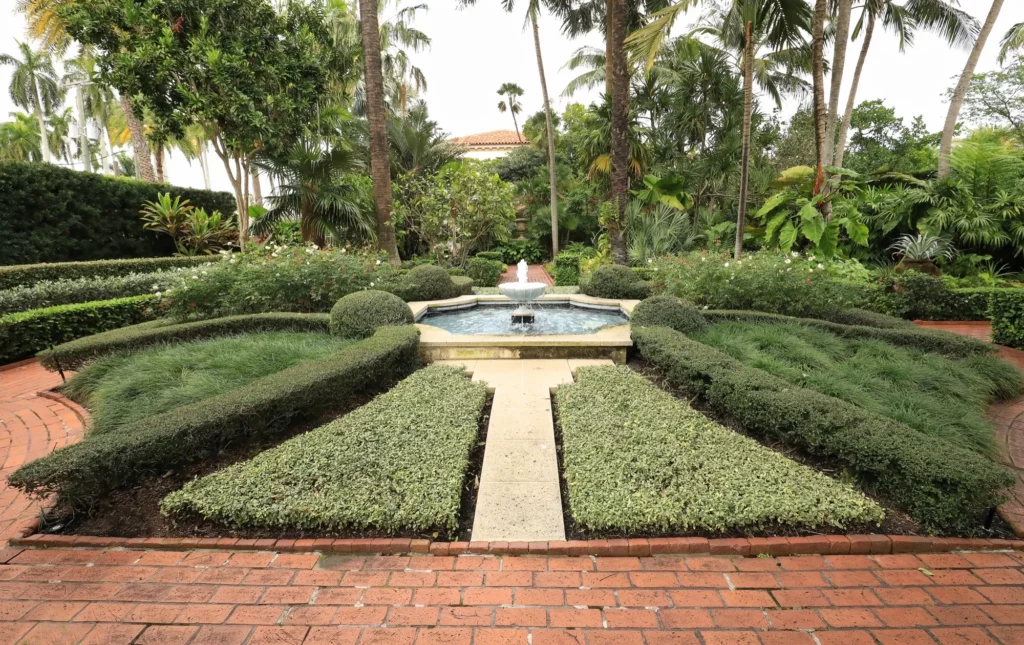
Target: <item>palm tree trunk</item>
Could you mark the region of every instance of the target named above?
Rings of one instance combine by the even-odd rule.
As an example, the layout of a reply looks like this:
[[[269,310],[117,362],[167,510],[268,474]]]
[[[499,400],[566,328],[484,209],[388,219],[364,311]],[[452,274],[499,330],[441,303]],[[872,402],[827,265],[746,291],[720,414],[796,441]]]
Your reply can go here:
[[[521,142],[522,140],[518,127],[517,120],[515,115],[516,113],[515,109],[514,98],[510,96],[509,103],[510,107],[509,110],[513,119],[518,142]]]
[[[626,36],[628,8],[625,0],[609,0],[611,11],[608,17],[606,55],[611,61],[610,97],[611,101],[611,198],[615,214],[608,226],[609,239],[614,262],[625,265],[628,261],[624,226],[629,174],[629,163],[630,157],[628,128],[629,120],[629,74],[624,42]]]
[[[88,141],[88,131],[87,133],[88,122],[85,111],[84,90],[83,86],[79,85],[76,92],[76,104],[78,115],[78,124],[79,146],[85,172],[92,172],[91,153]]]
[[[833,165],[839,100],[844,72],[849,36],[853,0],[839,0],[833,60],[831,70],[831,79],[825,140],[825,150],[824,161],[826,165]]]
[[[396,244],[396,238],[391,215],[392,199],[391,182],[385,116],[384,91],[382,75],[377,0],[359,0],[361,38],[363,46],[364,75],[371,169],[377,227],[377,247],[387,253],[391,264],[397,266],[401,263]]]
[[[98,142],[101,158],[101,168],[104,174],[114,174],[113,168],[114,166],[112,154],[108,140],[108,135],[103,125],[102,121],[99,121]]]
[[[164,144],[160,141],[156,146],[154,153],[156,167],[155,167],[157,183],[166,183],[164,171]]]
[[[860,79],[871,42],[875,23],[875,14],[869,11],[867,18],[868,22],[865,32],[864,40],[852,80],[849,96],[841,123],[834,163],[838,167],[843,167],[845,150],[847,142],[848,132]]]
[[[41,94],[38,86],[38,82],[33,77],[33,86],[35,93],[35,115],[38,122],[40,133],[40,143],[42,156],[45,163],[52,163],[52,156],[49,145],[47,129],[42,107],[43,106]]]
[[[200,141],[199,144],[198,159],[201,167],[204,183],[205,190],[209,191],[211,188],[208,162],[206,149],[207,143],[204,141]]]
[[[941,138],[938,163],[938,179],[944,179],[950,175],[950,156],[954,131],[958,117],[979,58],[1003,4],[1003,0],[993,0],[989,13],[974,45],[953,94]]]
[[[251,177],[253,184],[253,189],[254,203],[262,205],[262,190],[259,173],[257,170],[252,170]]]
[[[742,136],[741,171],[737,212],[737,222],[734,246],[734,258],[739,259],[742,254],[748,191],[752,109],[753,95],[753,63],[754,53],[752,29],[752,22],[748,21],[745,30],[745,44],[743,64],[744,90],[744,98]]]
[[[550,193],[551,228],[552,232],[552,258],[558,255],[559,250],[558,206],[557,199],[557,176],[553,119],[548,93],[539,37],[539,30],[536,12],[531,12],[532,27],[545,111]]]
[[[150,151],[141,122],[135,117],[131,103],[127,96],[121,94],[120,102],[131,137],[135,164],[138,176],[146,182],[155,183],[156,177],[150,159]]]
[[[824,26],[827,0],[816,0],[815,4],[812,43],[812,64],[813,86],[814,118],[816,153],[815,179],[813,191],[814,196],[827,189],[825,185],[824,167],[826,148],[825,135],[826,131],[827,109],[825,98],[824,79]]]

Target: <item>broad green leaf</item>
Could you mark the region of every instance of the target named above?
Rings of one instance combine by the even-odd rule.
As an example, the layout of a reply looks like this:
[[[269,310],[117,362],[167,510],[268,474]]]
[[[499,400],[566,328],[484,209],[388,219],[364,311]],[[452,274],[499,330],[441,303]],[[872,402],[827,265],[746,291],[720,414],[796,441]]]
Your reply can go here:
[[[853,242],[864,247],[868,245],[869,230],[866,225],[858,221],[848,218],[844,225],[847,234]]]
[[[766,242],[771,243],[774,239],[776,233],[783,223],[787,221],[788,214],[784,212],[780,212],[773,217],[768,223],[765,228],[765,232]]]
[[[823,216],[812,206],[813,215],[808,218],[803,218],[802,223],[802,231],[805,237],[817,246],[821,242],[821,238],[826,226]]]
[[[762,207],[755,215],[756,218],[763,218],[773,210],[788,200],[792,193],[786,191],[777,193],[768,199]]]
[[[789,251],[795,243],[797,236],[797,229],[792,222],[787,221],[779,233],[779,247],[785,251]]]
[[[835,255],[838,245],[840,226],[838,222],[831,220],[825,228],[817,247],[817,251],[826,258],[830,258]]]

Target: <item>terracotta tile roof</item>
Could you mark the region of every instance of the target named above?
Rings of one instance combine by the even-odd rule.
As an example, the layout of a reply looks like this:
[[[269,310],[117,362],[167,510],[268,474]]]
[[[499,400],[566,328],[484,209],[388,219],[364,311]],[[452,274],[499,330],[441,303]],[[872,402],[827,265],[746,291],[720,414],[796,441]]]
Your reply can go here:
[[[496,146],[525,145],[529,143],[526,137],[520,133],[518,137],[515,130],[497,130],[453,138],[450,140],[454,143],[467,146]]]

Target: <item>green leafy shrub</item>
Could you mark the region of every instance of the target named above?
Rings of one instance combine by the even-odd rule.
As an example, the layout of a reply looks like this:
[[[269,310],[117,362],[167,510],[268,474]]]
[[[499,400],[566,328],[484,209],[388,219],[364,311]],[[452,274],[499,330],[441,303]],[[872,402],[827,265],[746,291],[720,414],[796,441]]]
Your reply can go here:
[[[103,276],[39,282],[31,286],[0,290],[0,315],[10,313],[60,305],[105,300],[154,293],[162,294],[166,290],[181,286],[183,279],[178,271],[162,271],[154,273],[132,274],[121,276]]]
[[[524,240],[514,239],[501,243],[498,248],[502,255],[501,259],[504,264],[511,265],[518,264],[519,260],[524,260],[529,264],[536,264],[540,262],[543,256],[543,250],[537,241],[528,239]]]
[[[372,336],[378,328],[386,326],[412,324],[414,320],[409,306],[399,297],[383,291],[368,290],[354,293],[343,297],[335,304],[330,313],[330,330],[332,334],[347,338],[364,338]]]
[[[580,291],[586,295],[602,298],[617,299],[642,299],[650,296],[650,286],[639,278],[629,267],[613,264],[606,264],[598,267],[591,273],[583,277],[580,282]]]
[[[411,373],[419,366],[418,331],[414,326],[382,328],[372,337],[348,346],[326,358],[301,364],[208,399],[146,418],[105,434],[87,434],[81,443],[68,446],[23,466],[10,477],[9,484],[31,494],[58,493],[63,501],[75,507],[83,507],[116,488],[131,485],[146,476],[207,458],[229,443],[244,441],[253,436],[269,436],[285,428],[297,417],[314,415],[330,406],[341,405],[363,390],[380,388]]]
[[[232,527],[322,531],[369,530],[391,534],[420,533],[434,530],[454,532],[457,527],[462,489],[472,449],[477,443],[478,421],[486,400],[486,386],[468,379],[461,369],[436,365],[419,371],[370,403],[326,425],[288,441],[253,458],[188,484],[164,498],[160,509],[169,514],[198,514],[206,519]]]
[[[235,200],[231,194],[148,183],[124,177],[117,178],[72,170],[49,164],[7,161],[0,163],[0,240],[4,240],[0,264],[81,261],[170,255],[176,250],[171,239],[143,228],[140,211],[144,203],[157,198],[158,193],[171,193],[189,200],[192,204],[208,211],[235,212]],[[0,289],[14,285],[0,283]]]
[[[171,319],[159,319],[88,336],[67,342],[38,353],[42,366],[53,371],[58,368],[75,370],[97,358],[114,353],[127,353],[155,345],[198,340],[243,333],[284,331],[328,333],[329,316],[324,314],[268,313],[228,317],[176,324]]]
[[[631,269],[638,278],[646,282],[648,282],[654,279],[656,275],[656,270],[651,267],[631,267]]]
[[[995,456],[994,432],[986,417],[988,405],[1002,395],[1016,396],[1024,387],[1021,376],[1015,366],[994,356],[976,356],[961,360],[893,345],[871,338],[843,338],[821,328],[785,322],[730,322],[717,323],[702,334],[690,334],[694,339],[716,348],[747,365],[757,367],[793,384],[844,400],[861,408],[893,419],[924,433],[991,457]]]
[[[321,359],[342,349],[355,341],[317,333],[264,332],[152,347],[138,352],[113,355],[94,362],[70,379],[61,392],[86,406],[91,413],[90,434],[115,432],[126,425],[245,386],[259,379],[311,360]]]
[[[32,310],[0,316],[0,365],[30,356],[52,344],[56,345],[77,338],[141,322],[154,317],[155,296],[144,295],[94,302],[71,304]]]
[[[994,342],[1012,347],[1024,348],[1024,289],[1006,289],[991,295],[991,308],[992,332]]]
[[[500,261],[482,258],[478,255],[468,260],[467,273],[468,277],[472,278],[474,284],[483,287],[493,287],[497,285],[505,269],[505,265]]]
[[[78,262],[66,262],[47,264],[0,266],[0,289],[4,290],[19,287],[29,287],[44,281],[72,280],[90,278],[125,276],[135,273],[149,273],[180,268],[192,268],[214,262],[217,257],[166,257]]]
[[[878,491],[933,531],[970,533],[977,531],[987,511],[1005,500],[1004,490],[1015,480],[1007,470],[979,454],[926,435],[897,422],[835,398],[788,383],[761,370],[747,366],[717,350],[667,328],[634,328],[633,337],[642,355],[663,373],[672,385],[697,391],[713,408],[737,421],[747,430],[849,470],[866,487]]]
[[[482,251],[477,253],[474,257],[475,257],[487,260],[492,260],[500,262],[503,262],[503,253],[499,250],[490,250],[488,251]]]
[[[453,277],[457,277],[466,276],[466,271],[459,267],[449,267],[445,269],[449,275]]]
[[[557,255],[554,260],[553,275],[555,286],[575,286],[579,284],[580,274],[580,267],[581,257],[577,254],[563,251]]]
[[[472,278],[465,276],[452,276],[452,282],[455,288],[456,296],[469,295],[473,294],[474,282]]]
[[[400,278],[396,288],[386,288],[407,301],[419,301],[442,300],[456,297],[462,294],[462,287],[456,284],[443,268],[432,265],[419,265]],[[473,284],[470,280],[470,289]]]
[[[570,511],[574,520],[585,530],[631,533],[675,533],[697,530],[724,531],[775,527],[836,528],[882,521],[882,508],[849,486],[828,478],[710,420],[625,367],[592,367],[579,369],[576,383],[558,388],[557,405],[563,440],[563,459]]]
[[[690,303],[673,296],[662,295],[648,298],[640,302],[633,310],[630,316],[630,325],[635,326],[656,326],[667,327],[686,334],[700,333],[707,328],[707,323],[703,315]]]

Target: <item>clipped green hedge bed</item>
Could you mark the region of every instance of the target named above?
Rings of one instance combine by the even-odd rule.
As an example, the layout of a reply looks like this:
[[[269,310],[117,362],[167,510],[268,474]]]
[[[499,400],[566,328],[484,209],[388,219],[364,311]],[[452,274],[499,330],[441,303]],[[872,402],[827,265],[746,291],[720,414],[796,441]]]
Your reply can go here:
[[[0,289],[8,289],[20,286],[30,286],[42,281],[65,280],[96,277],[125,276],[132,273],[146,273],[183,267],[192,267],[209,263],[218,260],[219,256],[199,256],[197,257],[162,257],[74,262],[47,263],[5,266],[0,266]]]
[[[633,328],[632,335],[643,357],[660,370],[672,385],[699,392],[714,409],[738,421],[748,431],[778,441],[846,469],[865,485],[878,491],[933,531],[969,533],[977,529],[988,510],[1004,501],[1004,491],[1015,479],[1007,470],[978,453],[926,435],[896,421],[862,409],[845,401],[794,385],[764,371],[746,365],[713,348],[666,328]]]
[[[1004,289],[991,296],[990,307],[993,341],[1000,344],[1024,349],[1024,289]]]
[[[377,388],[407,375],[419,367],[418,330],[412,326],[382,328],[369,338],[351,345],[323,359],[307,362],[257,380],[244,387],[130,423],[112,432],[86,435],[82,442],[61,449],[23,466],[10,476],[9,484],[29,493],[58,493],[64,502],[76,507],[84,506],[116,488],[131,485],[147,475],[204,459],[228,443],[259,435],[267,436],[286,428],[293,419],[314,414],[329,407],[343,405],[358,393],[370,388]]]
[[[556,397],[562,434],[564,466],[572,517],[585,531],[676,534],[696,530],[722,532],[780,526],[836,529],[882,521],[883,509],[861,493],[715,423],[626,367],[580,368],[576,383],[559,388]]]
[[[0,290],[0,315],[67,304],[71,304],[105,300],[154,293],[179,285],[182,281],[182,274],[172,270],[121,276],[102,276],[40,282],[30,286]]]
[[[303,331],[328,333],[329,314],[266,313],[234,316],[177,324],[167,318],[120,328],[71,341],[39,353],[40,362],[48,369],[76,369],[92,360],[109,354],[135,350],[158,344],[189,341],[235,334],[265,331]]]
[[[160,507],[166,513],[194,514],[234,528],[312,529],[329,531],[372,530],[390,534],[436,530],[456,531],[461,495],[471,452],[477,442],[478,422],[486,400],[486,386],[468,379],[462,369],[435,365],[419,371],[368,404],[324,426],[290,440],[251,459],[189,483],[165,498]]]

